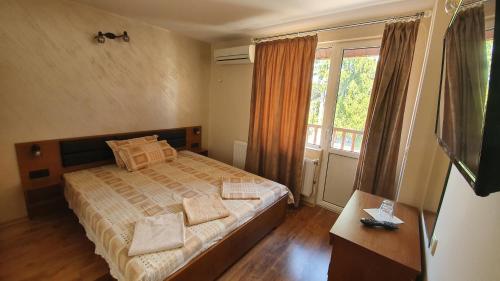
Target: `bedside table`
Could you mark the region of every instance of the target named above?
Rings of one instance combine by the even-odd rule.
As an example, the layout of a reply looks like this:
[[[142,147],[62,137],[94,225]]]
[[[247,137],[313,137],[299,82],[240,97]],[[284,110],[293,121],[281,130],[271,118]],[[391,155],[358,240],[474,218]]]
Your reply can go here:
[[[208,157],[208,151],[209,150],[205,149],[199,148],[201,149],[191,150],[194,152],[201,155]]]
[[[363,226],[359,219],[371,216],[362,209],[379,207],[384,198],[357,190],[350,199],[330,231],[330,244],[332,244],[332,253],[327,280],[342,281],[388,281],[415,280],[421,271],[421,262],[419,220],[418,210],[407,205],[395,202],[394,214],[405,222],[397,230],[391,231]]]
[[[55,184],[57,185],[52,185],[30,189],[25,188],[24,193],[25,201],[29,218],[31,219],[37,216],[51,214],[55,212],[59,212],[67,209],[67,204],[65,200],[63,192],[63,187],[59,184]]]
[[[63,191],[63,182],[60,175],[61,171],[59,152],[59,144],[55,142],[45,141],[40,141],[35,144],[31,143],[19,143],[15,144],[16,152],[20,174],[21,183],[23,190],[28,216],[30,219],[39,215],[43,215],[67,209]]]

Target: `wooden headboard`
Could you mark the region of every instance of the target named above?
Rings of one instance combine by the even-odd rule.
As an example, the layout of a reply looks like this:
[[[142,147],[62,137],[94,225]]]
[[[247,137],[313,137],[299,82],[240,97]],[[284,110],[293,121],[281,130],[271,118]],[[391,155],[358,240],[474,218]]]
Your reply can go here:
[[[113,163],[114,159],[112,151],[105,142],[108,140],[117,140],[133,138],[156,134],[159,140],[165,140],[172,146],[178,150],[186,149],[197,152],[201,150],[201,126],[195,126],[193,127],[186,127],[169,129],[113,134],[62,139],[45,140],[20,143],[16,143],[15,146],[21,182],[25,192],[25,197],[29,214],[33,199],[29,191],[35,191],[39,189],[54,187],[59,191],[62,181],[62,175],[67,172]],[[37,157],[33,152],[33,149],[41,152]],[[34,197],[40,197],[38,194]]]

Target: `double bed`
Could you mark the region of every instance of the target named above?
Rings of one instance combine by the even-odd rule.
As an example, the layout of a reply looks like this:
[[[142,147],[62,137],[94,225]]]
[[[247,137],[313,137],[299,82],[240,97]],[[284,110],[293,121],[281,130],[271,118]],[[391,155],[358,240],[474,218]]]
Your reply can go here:
[[[178,155],[175,160],[157,164],[134,172],[129,172],[113,164],[105,163],[100,159],[92,159],[91,164],[78,161],[69,168],[63,165],[65,157],[62,140],[58,140],[61,163],[60,175],[66,201],[78,218],[88,237],[95,245],[95,252],[106,260],[110,268],[111,275],[118,280],[136,281],[183,280],[213,280],[284,219],[286,205],[291,199],[288,189],[284,186],[188,150],[190,141],[187,137],[191,128],[186,128],[186,141],[180,143]],[[266,189],[259,200],[223,200],[224,206],[231,212],[229,217],[187,227],[185,245],[177,249],[129,257],[128,251],[133,235],[135,222],[143,217],[182,212],[182,200],[202,194],[220,193],[221,176],[251,178]],[[100,135],[99,143],[106,140]]]
[[[88,237],[96,246],[96,253],[102,256],[109,263],[111,275],[119,280],[152,280],[163,280],[231,232],[242,225],[261,211],[287,194],[287,189],[282,185],[256,177],[246,172],[189,151],[180,151],[176,160],[160,164],[134,172],[129,172],[114,165],[108,165],[64,174],[65,184],[65,196],[70,207],[74,212],[85,229]],[[261,180],[261,185],[268,187],[268,191],[262,194],[261,200],[223,200],[224,205],[231,212],[229,217],[187,227],[185,246],[179,249],[131,257],[127,255],[133,235],[134,223],[145,216],[153,216],[169,213],[182,212],[182,197],[190,198],[202,194],[219,193],[220,176],[255,177]]]

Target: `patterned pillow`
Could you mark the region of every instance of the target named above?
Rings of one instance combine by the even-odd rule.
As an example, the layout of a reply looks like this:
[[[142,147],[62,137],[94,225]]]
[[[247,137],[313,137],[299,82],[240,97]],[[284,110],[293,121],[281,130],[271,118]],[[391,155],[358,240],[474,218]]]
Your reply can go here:
[[[123,160],[128,171],[136,171],[140,169],[145,168],[154,164],[171,160],[173,160],[177,157],[177,153],[175,149],[170,146],[165,140],[156,142],[138,145],[133,145],[123,146],[119,151],[119,155]]]
[[[125,164],[121,157],[120,156],[118,151],[123,147],[129,145],[137,145],[149,143],[156,142],[158,137],[157,135],[153,135],[151,136],[147,136],[136,138],[124,140],[114,140],[106,141],[106,142],[113,152],[117,166],[121,168],[125,168]]]

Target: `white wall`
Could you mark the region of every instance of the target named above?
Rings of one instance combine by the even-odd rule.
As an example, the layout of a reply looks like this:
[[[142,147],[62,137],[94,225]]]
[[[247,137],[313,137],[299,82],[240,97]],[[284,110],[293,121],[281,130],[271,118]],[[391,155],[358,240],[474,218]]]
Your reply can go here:
[[[425,259],[427,270],[426,275],[427,281],[493,281],[500,280],[500,191],[484,198],[476,196],[471,188],[456,167],[452,167],[435,230],[435,236],[439,239],[435,255],[431,256],[427,246],[428,242],[425,238]]]
[[[432,171],[436,169],[443,170],[443,166],[435,167],[434,164],[438,164],[447,166],[446,161],[432,161],[437,157],[446,157],[441,153],[437,153],[438,145],[434,132],[439,90],[442,56],[442,50],[444,34],[449,23],[451,16],[445,13],[444,8],[445,0],[436,0],[433,12],[427,44],[425,48],[425,56],[420,84],[414,107],[410,132],[406,145],[408,152],[404,161],[398,201],[421,208],[427,189],[434,189],[436,184],[442,184],[441,179],[435,179],[430,177]]]
[[[27,215],[15,156],[14,143],[38,140],[198,125],[208,126],[208,98],[210,45],[165,30],[76,3],[56,0],[0,0],[0,218],[0,223]],[[130,43],[119,40],[109,40],[104,44],[97,44],[93,38],[98,30],[116,32],[129,31]],[[204,139],[206,143],[208,130],[205,130]]]
[[[214,63],[212,58],[210,89],[209,133],[208,146],[210,156],[218,160],[231,164],[233,153],[233,142],[236,140],[247,142],[250,116],[250,108],[253,68],[253,64],[222,65]],[[251,43],[250,39],[218,43],[213,45],[212,49],[236,46],[247,45]]]

